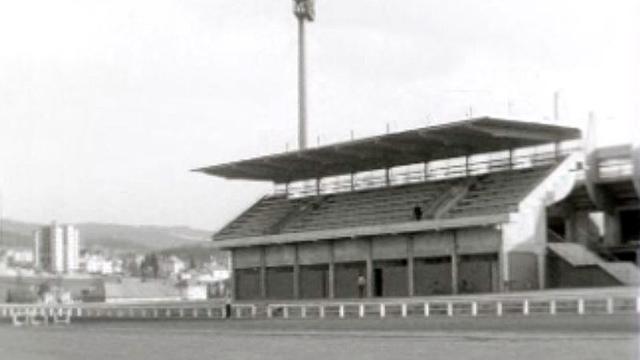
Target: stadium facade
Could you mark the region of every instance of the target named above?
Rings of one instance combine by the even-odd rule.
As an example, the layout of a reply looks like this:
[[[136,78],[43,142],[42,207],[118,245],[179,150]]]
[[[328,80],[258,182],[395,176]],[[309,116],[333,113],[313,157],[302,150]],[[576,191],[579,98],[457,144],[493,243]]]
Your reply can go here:
[[[316,299],[423,296],[443,294],[484,293],[564,287],[638,285],[640,277],[636,264],[640,234],[640,153],[630,146],[584,150],[581,132],[574,128],[485,117],[201,168],[195,171],[228,179],[274,182],[277,191],[262,198],[215,234],[213,246],[231,251],[234,300]]]

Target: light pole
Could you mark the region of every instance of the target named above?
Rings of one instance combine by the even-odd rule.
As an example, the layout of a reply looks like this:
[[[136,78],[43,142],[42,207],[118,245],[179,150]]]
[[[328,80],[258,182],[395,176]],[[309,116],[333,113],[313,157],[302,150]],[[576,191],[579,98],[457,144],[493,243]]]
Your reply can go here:
[[[298,140],[299,150],[305,149],[307,145],[306,102],[306,86],[305,63],[305,37],[304,35],[305,21],[313,21],[315,17],[314,0],[294,0],[294,7],[293,11],[298,21],[298,108]]]
[[[4,204],[3,199],[3,195],[1,187],[0,189],[0,245],[4,244],[3,239],[4,241],[3,234],[3,219],[4,221],[3,214],[3,206]]]

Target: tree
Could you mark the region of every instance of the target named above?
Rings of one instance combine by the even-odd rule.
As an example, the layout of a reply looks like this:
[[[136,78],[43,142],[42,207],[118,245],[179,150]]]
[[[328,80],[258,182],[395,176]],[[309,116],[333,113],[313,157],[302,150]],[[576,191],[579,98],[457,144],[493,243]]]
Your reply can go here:
[[[158,256],[154,253],[153,252],[150,256],[150,265],[152,269],[154,277],[157,278],[158,278],[159,272],[159,261]]]

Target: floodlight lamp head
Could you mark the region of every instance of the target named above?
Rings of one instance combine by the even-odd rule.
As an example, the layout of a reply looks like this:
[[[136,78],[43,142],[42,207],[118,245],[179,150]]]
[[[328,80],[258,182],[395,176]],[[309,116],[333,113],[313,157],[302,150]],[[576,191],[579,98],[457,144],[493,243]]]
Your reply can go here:
[[[315,20],[315,11],[314,0],[294,0],[294,15],[299,19],[311,21]]]

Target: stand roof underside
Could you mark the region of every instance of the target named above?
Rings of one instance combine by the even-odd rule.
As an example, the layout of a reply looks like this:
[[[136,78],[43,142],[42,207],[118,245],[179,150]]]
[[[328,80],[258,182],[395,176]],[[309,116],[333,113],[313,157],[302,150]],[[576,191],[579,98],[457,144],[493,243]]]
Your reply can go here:
[[[528,122],[482,117],[440,125],[427,127],[317,147],[271,155],[194,169],[195,171],[228,179],[238,179],[284,183],[394,167],[444,159],[552,143],[581,138],[581,131],[576,128]]]

